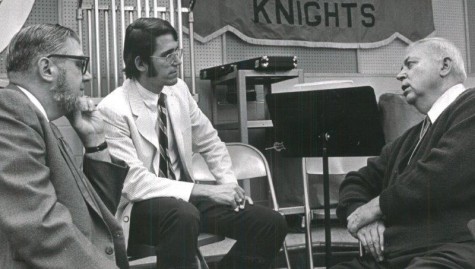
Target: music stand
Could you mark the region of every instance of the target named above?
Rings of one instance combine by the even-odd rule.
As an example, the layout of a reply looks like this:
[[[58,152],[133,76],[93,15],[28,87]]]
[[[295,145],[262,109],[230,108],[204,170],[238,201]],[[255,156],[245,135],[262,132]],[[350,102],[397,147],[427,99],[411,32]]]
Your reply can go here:
[[[367,156],[379,155],[384,142],[384,137],[373,87],[364,86],[297,92],[291,92],[268,94],[266,98],[275,133],[275,140],[283,143],[282,155],[286,157],[322,157],[323,167],[324,209],[325,221],[325,245],[326,255],[325,264],[329,269],[331,258],[331,235],[330,218],[328,157]],[[313,269],[312,244],[310,230],[310,206],[308,196],[308,182],[305,165],[305,159],[303,159],[304,204],[306,219],[306,244],[308,248],[309,267]]]

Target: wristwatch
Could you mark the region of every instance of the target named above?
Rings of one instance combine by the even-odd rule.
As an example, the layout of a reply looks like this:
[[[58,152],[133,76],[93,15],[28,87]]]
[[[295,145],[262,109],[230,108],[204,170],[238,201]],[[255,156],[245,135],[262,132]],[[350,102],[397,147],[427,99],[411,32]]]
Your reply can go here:
[[[107,148],[108,146],[106,142],[104,140],[104,142],[97,146],[93,147],[85,147],[85,152],[88,153],[93,153],[101,151]]]

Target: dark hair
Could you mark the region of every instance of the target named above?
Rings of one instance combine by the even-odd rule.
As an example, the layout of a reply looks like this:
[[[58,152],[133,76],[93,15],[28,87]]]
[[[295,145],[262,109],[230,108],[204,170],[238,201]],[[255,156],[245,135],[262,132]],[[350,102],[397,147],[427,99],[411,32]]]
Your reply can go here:
[[[123,56],[125,64],[125,74],[127,78],[138,78],[140,74],[139,70],[135,67],[135,58],[138,56],[146,63],[150,64],[150,57],[156,49],[155,45],[155,41],[157,37],[168,34],[171,34],[176,41],[178,38],[176,30],[171,25],[169,22],[158,18],[139,18],[129,25],[126,30],[124,45],[124,54]]]
[[[63,48],[68,38],[74,38],[79,44],[79,38],[75,32],[71,29],[57,24],[35,24],[21,29],[12,39],[7,49],[6,64],[6,68],[7,72],[22,72],[26,71],[40,58],[59,51]]]

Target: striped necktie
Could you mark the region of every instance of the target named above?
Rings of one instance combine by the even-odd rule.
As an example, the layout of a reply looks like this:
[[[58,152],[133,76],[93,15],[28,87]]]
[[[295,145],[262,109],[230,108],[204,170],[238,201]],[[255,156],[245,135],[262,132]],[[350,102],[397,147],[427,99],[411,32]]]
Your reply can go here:
[[[168,140],[167,133],[167,119],[168,115],[166,105],[166,94],[160,93],[158,104],[158,108],[159,144],[160,157],[159,162],[159,177],[163,177],[171,179],[176,179],[171,164],[169,156]]]
[[[431,125],[431,121],[429,117],[427,116],[426,116],[422,124],[421,130],[420,132],[418,141],[410,156],[408,162],[408,166],[411,161],[412,157],[414,156],[417,151],[419,147],[421,142],[426,134],[428,130]]]

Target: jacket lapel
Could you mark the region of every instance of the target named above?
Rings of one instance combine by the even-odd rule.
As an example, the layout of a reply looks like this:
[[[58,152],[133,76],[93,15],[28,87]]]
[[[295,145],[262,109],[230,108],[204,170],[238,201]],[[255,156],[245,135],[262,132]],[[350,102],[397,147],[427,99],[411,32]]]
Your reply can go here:
[[[185,155],[185,151],[184,140],[182,130],[180,123],[181,115],[180,107],[176,98],[172,90],[171,90],[166,93],[168,93],[166,101],[167,109],[169,112],[168,114],[176,143],[183,170],[185,172],[187,177],[191,179],[190,170],[186,161]]]
[[[157,149],[159,148],[158,142],[158,138],[156,133],[155,126],[153,126],[153,122],[142,98],[138,92],[136,86],[133,82],[129,81],[130,87],[125,87],[130,90],[128,90],[129,101],[132,113],[136,118],[135,122],[139,133],[149,142]]]
[[[71,150],[68,145],[64,140],[59,130],[54,123],[50,122],[50,126],[54,136],[55,136],[58,141],[60,151],[64,158],[67,164],[71,171],[79,189],[86,202],[93,208],[99,216],[102,216],[101,210],[99,208],[91,192],[91,187],[86,181],[85,176],[77,167],[74,163],[73,157]]]
[[[158,136],[152,119],[148,111],[142,98],[139,93],[135,81],[127,80],[124,88],[128,90],[128,96],[132,114],[135,116],[135,123],[138,131],[142,137],[152,145],[155,149],[156,153],[159,151]],[[152,161],[154,171],[157,175],[158,171],[158,162],[159,154],[155,154]]]

